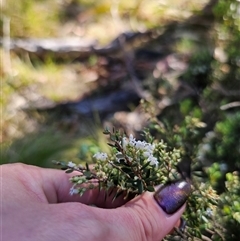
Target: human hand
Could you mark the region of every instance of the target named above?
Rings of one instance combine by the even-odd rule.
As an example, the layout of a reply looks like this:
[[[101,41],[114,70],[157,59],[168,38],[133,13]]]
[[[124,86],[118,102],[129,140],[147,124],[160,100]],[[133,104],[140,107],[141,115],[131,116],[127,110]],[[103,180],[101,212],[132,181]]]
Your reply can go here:
[[[111,198],[105,199],[103,192],[99,192],[98,189],[86,192],[82,197],[75,195],[69,195],[71,184],[69,180],[70,175],[60,170],[46,169],[28,165],[20,164],[7,164],[0,166],[0,171],[2,178],[1,192],[2,196],[2,208],[1,212],[2,226],[2,240],[11,241],[19,240],[26,241],[87,241],[144,241],[158,241],[163,239],[174,227],[178,222],[184,210],[185,205],[181,206],[186,201],[187,195],[184,196],[180,203],[170,197],[167,197],[172,205],[178,205],[179,209],[174,214],[168,215],[163,210],[158,204],[162,205],[158,198],[162,193],[155,194],[156,201],[153,193],[147,192],[137,197],[126,203],[124,199],[120,197],[111,203]],[[88,205],[95,205],[101,208],[94,207]],[[170,194],[165,192],[165,196]]]

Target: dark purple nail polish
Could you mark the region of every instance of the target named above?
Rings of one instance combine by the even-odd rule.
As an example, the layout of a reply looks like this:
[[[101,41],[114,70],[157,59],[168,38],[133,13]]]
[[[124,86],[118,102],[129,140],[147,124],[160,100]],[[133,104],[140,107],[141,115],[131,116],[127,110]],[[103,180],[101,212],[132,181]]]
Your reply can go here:
[[[157,202],[162,209],[168,214],[172,214],[176,212],[186,201],[191,192],[191,184],[183,180],[177,182],[160,187],[154,195],[154,197]]]

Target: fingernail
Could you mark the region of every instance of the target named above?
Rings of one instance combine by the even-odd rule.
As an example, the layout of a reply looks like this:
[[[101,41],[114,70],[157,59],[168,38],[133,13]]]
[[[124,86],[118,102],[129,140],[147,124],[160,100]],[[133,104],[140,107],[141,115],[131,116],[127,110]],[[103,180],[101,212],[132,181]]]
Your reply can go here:
[[[172,214],[174,213],[185,203],[191,192],[191,184],[183,180],[171,184],[165,185],[159,188],[154,195],[154,197],[157,202],[162,209],[168,214]]]

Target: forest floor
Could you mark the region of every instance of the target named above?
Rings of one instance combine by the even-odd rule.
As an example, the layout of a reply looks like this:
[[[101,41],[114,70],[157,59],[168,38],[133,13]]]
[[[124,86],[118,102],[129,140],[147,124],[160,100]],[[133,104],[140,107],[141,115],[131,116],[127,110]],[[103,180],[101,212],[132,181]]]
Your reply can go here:
[[[166,107],[196,93],[191,86],[182,84],[179,80],[180,76],[185,72],[188,66],[189,57],[198,49],[205,45],[211,49],[211,42],[205,42],[211,22],[207,17],[198,18],[208,1],[162,1],[149,0],[135,1],[112,1],[104,0],[97,3],[93,1],[34,1],[22,1],[17,3],[12,0],[5,3],[4,10],[2,40],[2,67],[1,72],[3,77],[2,86],[3,97],[1,101],[3,106],[2,127],[3,133],[1,142],[4,148],[8,153],[6,162],[13,162],[19,159],[31,164],[33,155],[38,155],[34,163],[38,165],[49,165],[49,159],[61,157],[74,159],[79,154],[79,149],[92,146],[96,149],[96,143],[101,143],[102,138],[100,133],[104,125],[123,127],[129,133],[133,132],[138,133],[144,126],[147,120],[145,116],[140,115],[141,110],[137,107],[141,98],[146,98],[150,101],[149,96],[157,96],[158,115]],[[64,44],[73,41],[86,43],[91,54],[82,55],[75,51],[58,54],[58,49],[48,43],[49,51],[44,51],[42,46],[35,51],[28,47],[14,48],[9,44],[19,39],[25,41],[54,40],[61,39]],[[224,54],[220,50],[218,58],[224,58]],[[107,49],[117,43],[116,49]]]

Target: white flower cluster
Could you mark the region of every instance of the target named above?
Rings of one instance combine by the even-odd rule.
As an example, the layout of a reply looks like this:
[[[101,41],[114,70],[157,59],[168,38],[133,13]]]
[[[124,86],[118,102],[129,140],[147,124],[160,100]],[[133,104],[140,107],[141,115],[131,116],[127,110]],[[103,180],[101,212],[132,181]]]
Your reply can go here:
[[[155,148],[155,144],[151,144],[144,141],[136,140],[135,139],[131,133],[128,140],[125,136],[123,139],[123,143],[122,144],[125,151],[128,145],[142,151],[145,158],[146,156],[147,160],[148,161],[150,162],[150,165],[155,165],[156,167],[158,166],[158,162],[157,158],[153,156],[153,152]]]
[[[155,165],[156,167],[158,166],[158,162],[157,158],[153,156],[153,153],[155,148],[155,144],[151,144],[144,141],[136,140],[135,139],[132,134],[129,137],[129,139],[126,137],[123,138],[122,143],[121,143],[124,150],[126,151],[129,148],[127,147],[132,147],[136,149],[136,150],[140,150],[143,155],[151,165]],[[95,154],[92,156],[96,159],[100,161],[105,161],[109,158],[108,157],[107,153],[99,152]],[[120,152],[119,151],[116,155],[116,156],[119,161],[122,157],[122,153]],[[131,160],[133,159],[129,155],[128,159]],[[120,159],[119,157],[120,155]]]
[[[76,186],[72,186],[70,189],[69,194],[72,195],[80,193],[79,192],[79,190],[74,187]]]
[[[108,157],[107,153],[99,152],[95,154],[94,153],[93,157],[100,161],[105,161]]]
[[[77,165],[76,164],[70,161],[70,163],[69,161],[67,165],[69,168],[73,168]]]

